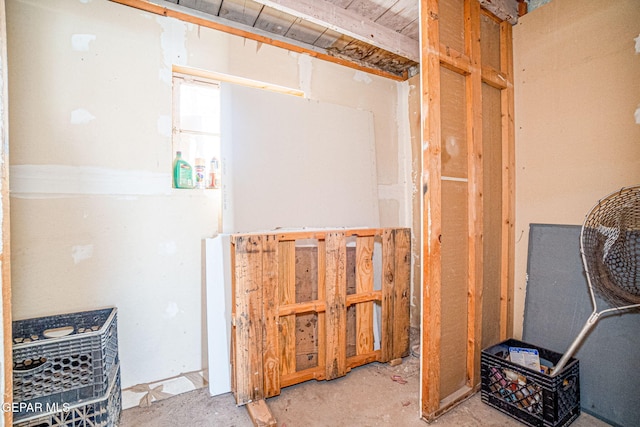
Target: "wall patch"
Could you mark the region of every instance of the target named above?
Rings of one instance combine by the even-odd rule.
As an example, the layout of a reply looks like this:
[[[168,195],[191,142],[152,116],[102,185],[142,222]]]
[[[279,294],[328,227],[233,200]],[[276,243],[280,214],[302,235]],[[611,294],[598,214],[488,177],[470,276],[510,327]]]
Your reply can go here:
[[[71,255],[74,261],[74,264],[77,264],[83,261],[91,258],[93,254],[93,244],[87,245],[77,245],[72,247]]]
[[[71,124],[84,124],[89,122],[97,118],[85,109],[79,108],[71,112]]]
[[[73,51],[89,51],[89,46],[92,41],[96,40],[96,36],[92,34],[73,34],[71,38],[71,43]]]

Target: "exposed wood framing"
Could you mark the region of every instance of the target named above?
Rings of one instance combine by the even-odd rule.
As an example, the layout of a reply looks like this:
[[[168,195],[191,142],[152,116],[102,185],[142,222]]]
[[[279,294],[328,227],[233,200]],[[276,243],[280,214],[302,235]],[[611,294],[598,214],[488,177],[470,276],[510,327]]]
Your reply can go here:
[[[294,52],[301,53],[323,60],[397,81],[402,81],[408,78],[407,74],[400,76],[374,68],[365,66],[359,63],[328,54],[324,49],[312,49],[289,39],[238,23],[231,24],[207,15],[199,14],[192,10],[168,3],[166,7],[144,0],[110,0],[110,1],[160,15],[177,19],[204,27],[220,31],[237,36],[278,47]]]
[[[421,341],[422,370],[421,385],[421,410],[424,417],[429,420],[440,407],[440,366],[441,362],[440,351],[441,329],[441,139],[440,116],[440,57],[438,0],[421,0],[421,44],[422,54],[421,65],[423,162],[422,182],[423,186],[423,244],[422,255],[423,275]]]
[[[512,36],[512,25],[503,21],[500,26],[501,42],[501,72],[505,74],[507,83],[506,87],[501,92],[502,126],[502,181],[503,185],[502,214],[502,269],[500,281],[501,287],[501,339],[503,340],[513,336],[514,263],[515,253],[515,141],[514,108],[513,65]]]
[[[312,379],[328,380],[344,376],[354,367],[375,361],[384,362],[406,356],[409,352],[410,229],[342,229],[268,234],[245,234],[232,236],[233,304],[232,362],[233,390],[238,404],[257,402],[280,393],[281,388]],[[308,284],[297,279],[296,272],[298,260],[296,240],[317,239],[317,260],[317,298],[297,302],[297,291]],[[301,368],[296,362],[296,316],[317,313],[317,365]],[[374,290],[373,252],[376,240],[381,242],[382,266],[382,290]],[[354,305],[356,314],[354,339],[355,355],[347,356],[347,309]],[[381,349],[375,351],[373,340],[374,321],[373,308],[375,304],[381,305]],[[354,293],[347,295],[348,268],[352,269],[355,282]],[[356,248],[348,248],[347,240],[355,236]],[[353,265],[348,262],[348,251],[355,255]]]
[[[3,374],[4,378],[3,385],[3,403],[10,405],[13,401],[13,372],[12,339],[11,285],[10,262],[10,211],[9,176],[8,89],[7,49],[6,40],[6,15],[5,2],[0,0],[0,140],[1,200],[2,208],[1,234],[2,244],[0,249],[1,281],[3,342]],[[4,410],[4,425],[9,426],[13,423],[12,411]]]
[[[325,0],[253,0],[256,2],[316,24],[329,28],[339,33],[344,34],[355,39],[380,48],[419,63],[419,42],[374,22],[350,10],[345,9]]]
[[[513,179],[514,168],[513,145],[514,141],[511,24],[501,21],[500,70],[482,64],[480,17],[482,13],[478,0],[421,0],[421,60],[423,164],[423,235],[422,348],[421,409],[423,418],[430,422],[478,390],[480,379],[480,357],[482,337],[483,259],[483,198],[482,83],[501,90],[502,130],[502,188],[501,271],[495,282],[500,288],[500,336],[512,334],[513,265],[514,240],[513,235],[514,184]],[[466,383],[456,391],[446,396],[441,395],[441,363],[447,356],[441,347],[442,327],[442,217],[442,118],[440,113],[443,94],[441,87],[441,66],[465,77],[467,160],[467,235],[468,241],[467,306],[468,312],[466,328],[459,333],[466,333]],[[464,1],[464,52],[460,52],[440,42],[441,27],[449,24],[440,18],[439,7],[447,1]]]
[[[465,50],[470,59],[473,71],[466,76],[467,137],[468,159],[468,269],[467,307],[468,311],[467,322],[467,379],[466,386],[473,390],[480,382],[480,362],[482,318],[483,262],[483,178],[482,115],[482,90],[480,34],[480,5],[475,1],[465,1]]]

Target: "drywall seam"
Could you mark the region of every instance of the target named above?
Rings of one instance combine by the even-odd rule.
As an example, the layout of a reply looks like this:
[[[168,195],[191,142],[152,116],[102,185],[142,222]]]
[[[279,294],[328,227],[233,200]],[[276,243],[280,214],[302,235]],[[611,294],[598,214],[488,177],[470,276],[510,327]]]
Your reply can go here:
[[[50,195],[57,196],[62,195],[164,195],[171,194],[171,174],[136,170],[120,170],[96,167],[84,167],[61,165],[14,165],[9,168],[12,182],[11,193],[14,197],[40,195],[46,198]]]

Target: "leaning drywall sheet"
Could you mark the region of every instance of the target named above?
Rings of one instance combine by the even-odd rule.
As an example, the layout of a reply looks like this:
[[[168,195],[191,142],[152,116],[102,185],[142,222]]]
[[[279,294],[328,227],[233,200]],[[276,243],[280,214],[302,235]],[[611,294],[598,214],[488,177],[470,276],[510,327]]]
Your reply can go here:
[[[249,232],[282,228],[319,227],[379,227],[373,115],[369,112],[263,90],[227,84],[222,89],[223,232]]]
[[[523,337],[524,341],[563,353],[575,338],[593,310],[590,300],[587,283],[581,260],[579,242],[580,226],[532,224],[530,228],[527,283]],[[637,389],[640,379],[640,339],[637,332],[640,324],[640,312],[601,318],[575,355],[580,362],[581,408],[613,424],[624,426],[635,426],[640,418]],[[598,299],[598,310],[608,306]]]

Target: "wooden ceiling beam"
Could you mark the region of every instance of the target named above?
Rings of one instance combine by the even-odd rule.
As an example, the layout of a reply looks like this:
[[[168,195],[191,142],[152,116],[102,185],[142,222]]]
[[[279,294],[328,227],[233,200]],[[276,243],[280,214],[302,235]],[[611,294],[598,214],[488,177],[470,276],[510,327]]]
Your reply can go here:
[[[350,10],[344,9],[326,0],[253,0],[266,6],[317,24],[384,50],[419,63],[419,41],[410,38],[398,32],[392,30],[366,18]]]

